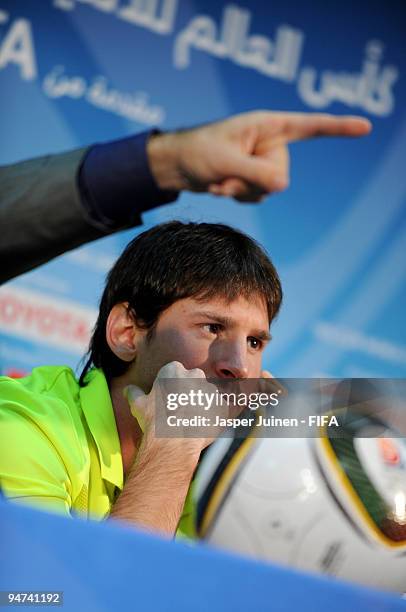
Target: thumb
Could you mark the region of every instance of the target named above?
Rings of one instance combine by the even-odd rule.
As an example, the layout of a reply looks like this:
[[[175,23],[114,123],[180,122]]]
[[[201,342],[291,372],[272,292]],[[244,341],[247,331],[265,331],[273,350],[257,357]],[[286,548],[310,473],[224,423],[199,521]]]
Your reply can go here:
[[[261,375],[261,380],[259,384],[260,389],[265,392],[275,392],[281,396],[286,396],[288,393],[286,388],[281,384],[279,380],[275,378],[271,372],[267,370],[262,370]]]
[[[135,385],[130,385],[125,388],[123,392],[128,402],[130,407],[131,413],[137,421],[143,433],[145,432],[146,427],[149,420],[149,414],[147,402],[147,396],[140,388]]]
[[[249,155],[238,151],[228,151],[228,155],[223,161],[227,160],[223,169],[227,178],[235,177],[243,180],[264,192],[270,193],[284,190],[287,186],[288,182],[286,173],[280,165],[276,166],[269,160],[263,157],[253,155]]]

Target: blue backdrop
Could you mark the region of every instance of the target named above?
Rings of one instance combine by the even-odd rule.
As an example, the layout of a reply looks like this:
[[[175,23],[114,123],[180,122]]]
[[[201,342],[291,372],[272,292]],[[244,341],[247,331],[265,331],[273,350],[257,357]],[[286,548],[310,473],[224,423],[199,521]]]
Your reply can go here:
[[[0,163],[6,163],[126,135],[154,126],[168,128],[198,123],[257,108],[360,114],[373,120],[373,135],[361,140],[322,140],[292,146],[292,185],[286,193],[272,197],[258,207],[186,193],[175,204],[144,214],[146,228],[168,217],[228,222],[256,237],[268,250],[281,274],[285,292],[284,307],[273,329],[274,339],[265,356],[265,364],[278,376],[406,376],[406,213],[406,147],[404,3],[314,1],[268,2],[257,0],[239,2],[176,0],[0,0]],[[0,368],[7,373],[24,372],[39,364],[66,363],[76,367],[84,351],[106,271],[134,231],[104,239],[70,253],[0,288]]]

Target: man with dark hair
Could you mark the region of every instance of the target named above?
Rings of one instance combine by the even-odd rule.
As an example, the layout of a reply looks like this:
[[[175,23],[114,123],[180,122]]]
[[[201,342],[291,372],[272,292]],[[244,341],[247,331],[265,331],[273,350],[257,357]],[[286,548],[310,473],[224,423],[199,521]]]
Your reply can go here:
[[[99,519],[109,515],[171,535],[178,525],[188,533],[184,520],[179,523],[190,481],[207,438],[159,438],[154,435],[154,417],[157,400],[155,380],[163,375],[175,378],[258,378],[261,374],[261,353],[269,337],[269,326],[279,310],[282,294],[278,276],[268,257],[255,242],[243,234],[223,225],[168,223],[143,233],[129,245],[109,275],[90,349],[89,359],[79,383],[68,367],[36,367],[31,376],[18,380],[4,378],[0,380],[1,404],[0,485],[8,497],[69,515],[76,512]],[[142,135],[140,140],[128,139],[0,169],[0,218],[3,234],[0,256],[4,261],[0,283],[76,246],[140,222],[140,213],[156,204],[171,201],[180,190],[203,191],[253,202],[288,186],[288,143],[317,136],[359,136],[369,133],[370,123],[360,118],[259,111],[240,115],[220,122],[176,133]]]
[[[220,298],[229,303],[242,296],[248,301],[259,294],[263,298],[270,323],[279,311],[282,295],[279,278],[267,255],[251,238],[232,228],[221,224],[191,223],[186,224],[175,221],[157,226],[135,238],[126,248],[108,275],[106,286],[101,299],[98,318],[90,344],[89,359],[81,377],[81,383],[90,365],[101,368],[108,380],[126,373],[129,366],[121,354],[117,356],[106,334],[108,320],[117,304],[125,304],[125,316],[130,315],[148,334],[148,341],[152,340],[160,315],[177,301],[192,297],[202,300]],[[140,386],[149,390],[153,384],[151,380],[143,380]]]
[[[44,367],[34,369],[32,375],[20,380],[3,378],[0,383],[2,402],[1,416],[3,443],[0,452],[1,486],[8,497],[68,514],[77,512],[97,518],[108,516],[126,520],[151,530],[173,535],[178,526],[189,486],[201,452],[208,442],[207,438],[159,438],[154,435],[154,422],[157,399],[155,386],[156,376],[165,375],[174,378],[260,378],[262,352],[269,339],[269,326],[279,310],[282,294],[279,278],[268,256],[254,240],[230,227],[218,224],[169,222],[155,227],[141,234],[130,243],[109,273],[90,347],[89,358],[79,382],[68,367]],[[188,534],[186,510],[180,528]]]

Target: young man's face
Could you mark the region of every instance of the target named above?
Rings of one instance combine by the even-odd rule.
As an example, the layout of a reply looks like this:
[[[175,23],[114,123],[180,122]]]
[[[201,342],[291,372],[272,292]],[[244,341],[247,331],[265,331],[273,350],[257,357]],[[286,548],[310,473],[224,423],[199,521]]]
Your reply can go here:
[[[149,392],[158,372],[163,365],[173,361],[180,361],[186,369],[201,368],[209,378],[259,378],[261,373],[262,352],[270,338],[267,308],[262,297],[253,295],[249,301],[242,297],[228,303],[220,297],[203,302],[192,298],[188,298],[177,301],[160,315],[152,338],[148,341],[145,333],[141,334],[137,346],[137,356],[128,373],[131,377],[131,382],[142,388],[145,392]]]

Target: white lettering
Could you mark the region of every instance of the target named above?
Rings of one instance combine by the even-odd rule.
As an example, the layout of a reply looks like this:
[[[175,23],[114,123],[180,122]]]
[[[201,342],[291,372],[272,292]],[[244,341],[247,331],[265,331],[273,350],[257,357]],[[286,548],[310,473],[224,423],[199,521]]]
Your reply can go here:
[[[44,92],[51,98],[57,98],[65,96],[77,99],[83,96],[86,90],[87,84],[83,78],[79,77],[69,77],[64,74],[65,66],[55,66],[48,75],[44,78],[43,87]]]
[[[378,41],[370,41],[367,45],[365,50],[366,56],[360,73],[355,73],[324,71],[320,76],[318,90],[316,87],[317,73],[314,68],[307,67],[302,69],[298,81],[298,91],[301,99],[314,108],[324,108],[334,102],[341,102],[351,107],[359,107],[372,114],[383,116],[389,115],[393,111],[394,105],[394,99],[392,88],[398,77],[399,71],[394,66],[387,66],[380,70],[379,64],[383,51],[383,45]]]
[[[132,0],[128,6],[119,10],[117,14],[119,17],[127,21],[147,28],[159,34],[165,34],[170,33],[173,29],[177,6],[177,0],[136,0]],[[159,12],[159,6],[162,2],[161,10]]]
[[[25,19],[18,19],[13,22],[0,47],[0,69],[4,68],[11,63],[16,64],[20,70],[21,78],[25,80],[33,80],[37,75],[37,69],[36,60],[31,30],[31,25],[29,21]]]
[[[290,82],[295,79],[304,37],[302,32],[284,24],[277,28],[275,42],[262,35],[248,35],[251,19],[251,12],[233,5],[228,5],[224,11],[221,35],[214,20],[207,15],[198,15],[194,17],[185,29],[179,33],[176,39],[174,50],[174,64],[179,70],[188,67],[190,63],[190,49],[195,48],[221,58],[229,58],[239,65],[252,68],[265,75]]]
[[[91,5],[97,10],[107,13],[113,13],[119,18],[131,24],[140,26],[162,35],[172,32],[176,15],[178,0],[130,0],[128,5],[120,8],[118,0],[54,0],[54,6],[62,10],[70,11],[76,8],[76,3]]]
[[[106,77],[102,76],[95,77],[89,86],[85,79],[79,76],[70,76],[66,74],[64,65],[57,65],[44,77],[42,86],[45,94],[51,98],[69,97],[73,99],[84,99],[94,106],[134,121],[148,125],[159,125],[165,120],[165,111],[161,106],[149,104],[148,94],[142,91],[133,93],[122,92],[116,89],[110,88]]]

